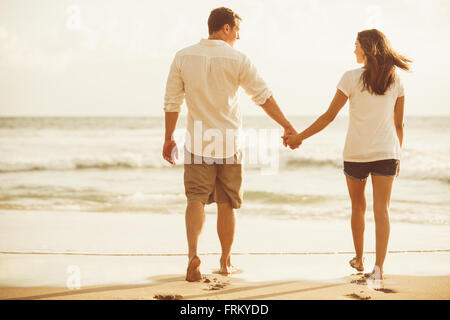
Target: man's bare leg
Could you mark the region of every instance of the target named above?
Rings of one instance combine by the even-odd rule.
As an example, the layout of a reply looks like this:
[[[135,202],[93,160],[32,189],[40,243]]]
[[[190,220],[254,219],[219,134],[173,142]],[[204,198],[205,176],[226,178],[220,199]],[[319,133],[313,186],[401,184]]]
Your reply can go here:
[[[200,281],[202,276],[201,275],[199,266],[201,262],[197,254],[198,240],[202,230],[204,223],[205,219],[204,204],[199,200],[188,200],[186,211],[185,219],[186,223],[186,229],[188,245],[188,255],[189,259],[186,277],[186,280],[191,282],[194,281]]]
[[[217,203],[218,212],[217,225],[217,230],[221,245],[222,251],[222,255],[220,259],[220,269],[219,273],[224,274],[231,274],[231,248],[234,240],[235,228],[235,212],[230,203]]]

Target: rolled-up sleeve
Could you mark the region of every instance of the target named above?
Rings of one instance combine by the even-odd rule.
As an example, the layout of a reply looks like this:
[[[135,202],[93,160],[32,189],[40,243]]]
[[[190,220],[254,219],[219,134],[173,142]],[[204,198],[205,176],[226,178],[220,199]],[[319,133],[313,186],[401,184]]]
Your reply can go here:
[[[252,99],[257,105],[263,105],[270,96],[272,96],[272,93],[265,82],[258,73],[255,66],[251,62],[249,58],[244,55],[240,66],[239,73],[239,84]]]
[[[171,65],[166,85],[165,95],[164,102],[164,112],[181,112],[181,106],[183,102],[185,94],[183,80],[181,75],[181,71],[179,65],[179,58],[177,54],[174,59]]]

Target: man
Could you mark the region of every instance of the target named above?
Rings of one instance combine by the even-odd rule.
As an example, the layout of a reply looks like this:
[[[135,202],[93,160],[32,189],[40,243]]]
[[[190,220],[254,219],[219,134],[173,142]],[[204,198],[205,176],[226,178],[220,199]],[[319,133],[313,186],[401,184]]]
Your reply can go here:
[[[258,74],[256,69],[245,55],[232,47],[239,37],[240,17],[230,9],[222,7],[213,10],[208,18],[209,39],[202,39],[199,43],[181,50],[176,55],[171,66],[167,82],[164,107],[165,115],[165,140],[163,150],[163,158],[173,165],[177,147],[172,135],[176,127],[182,101],[186,99],[188,115],[185,150],[184,181],[187,204],[185,216],[189,259],[186,277],[187,281],[201,281],[200,260],[197,254],[197,244],[205,219],[204,205],[216,202],[218,211],[217,230],[221,245],[222,253],[220,260],[220,274],[230,274],[232,270],[230,258],[235,229],[235,210],[241,207],[243,194],[242,185],[241,144],[239,144],[242,124],[237,98],[237,92],[240,85],[250,95],[255,103],[261,106],[268,115],[284,128],[283,141],[287,135],[297,133],[281,111],[266,84]],[[213,149],[209,143],[213,134],[215,139]]]

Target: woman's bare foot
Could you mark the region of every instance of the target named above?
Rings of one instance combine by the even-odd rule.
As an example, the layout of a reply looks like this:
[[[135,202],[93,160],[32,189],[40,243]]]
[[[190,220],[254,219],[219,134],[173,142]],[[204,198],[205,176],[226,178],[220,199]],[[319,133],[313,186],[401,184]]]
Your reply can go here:
[[[358,271],[364,271],[364,267],[363,262],[364,264],[364,258],[353,257],[349,262],[350,266],[354,268]]]
[[[194,255],[189,261],[186,276],[186,280],[190,282],[200,281],[202,278],[199,267],[201,262],[198,256]]]
[[[232,271],[233,267],[231,266],[221,266],[219,270],[219,274],[226,275],[228,275],[233,273]]]
[[[369,273],[365,273],[364,276],[367,280],[383,280],[383,273],[381,269],[377,266],[375,264],[373,271]]]
[[[222,257],[220,260],[220,265],[219,274],[228,275],[233,273],[233,271],[234,267],[231,264],[231,260],[229,256],[226,259]]]

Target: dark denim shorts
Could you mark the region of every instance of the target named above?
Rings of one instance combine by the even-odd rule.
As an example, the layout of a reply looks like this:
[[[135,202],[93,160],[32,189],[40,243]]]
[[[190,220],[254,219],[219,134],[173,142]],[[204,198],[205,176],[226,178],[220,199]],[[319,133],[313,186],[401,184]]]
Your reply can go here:
[[[345,175],[351,178],[359,180],[365,180],[369,174],[381,176],[395,176],[396,174],[399,163],[399,160],[395,159],[385,159],[387,160],[382,160],[367,162],[350,162],[344,161],[344,171]]]

